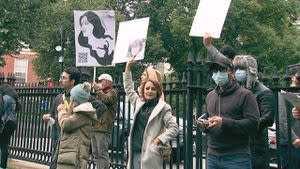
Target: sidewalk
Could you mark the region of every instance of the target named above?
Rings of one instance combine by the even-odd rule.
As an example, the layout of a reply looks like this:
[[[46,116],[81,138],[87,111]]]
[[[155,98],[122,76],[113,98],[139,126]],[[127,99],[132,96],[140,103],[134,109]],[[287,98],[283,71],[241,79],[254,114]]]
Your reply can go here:
[[[22,160],[14,159],[9,158],[8,161],[8,168],[13,169],[49,169],[49,166],[45,165],[32,162]]]

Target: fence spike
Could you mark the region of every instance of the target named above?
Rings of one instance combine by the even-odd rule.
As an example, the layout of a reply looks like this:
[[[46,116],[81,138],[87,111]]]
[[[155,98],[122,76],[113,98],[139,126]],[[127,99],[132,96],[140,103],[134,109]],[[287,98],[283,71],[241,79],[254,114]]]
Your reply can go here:
[[[203,63],[203,58],[200,53],[199,51],[197,54],[197,60],[196,61],[198,65],[202,65]]]
[[[277,68],[274,69],[273,78],[272,76],[273,80],[273,85],[277,87],[278,85],[279,87],[279,79],[278,72]]]
[[[191,52],[189,52],[188,55],[188,61],[187,59],[188,64],[191,63],[195,62],[194,61],[194,60],[193,56]]]
[[[182,80],[181,83],[182,81],[182,86],[185,87],[186,87],[187,81],[187,79],[186,72],[183,72],[182,76]]]
[[[289,72],[289,68],[287,66],[285,73],[284,79],[285,81],[285,85],[286,87],[290,87],[291,81],[291,77]]]
[[[265,85],[267,85],[268,81],[267,73],[267,69],[269,68],[265,67],[264,66],[263,71],[262,80]]]

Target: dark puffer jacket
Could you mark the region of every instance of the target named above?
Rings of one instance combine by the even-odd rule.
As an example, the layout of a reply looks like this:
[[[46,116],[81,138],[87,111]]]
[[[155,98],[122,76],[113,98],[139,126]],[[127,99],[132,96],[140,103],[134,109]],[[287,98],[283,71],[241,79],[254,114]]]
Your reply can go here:
[[[268,144],[267,139],[267,127],[272,126],[274,122],[274,117],[276,109],[276,102],[275,97],[272,91],[259,81],[256,81],[251,91],[255,94],[257,102],[259,107],[260,116],[259,123],[260,121],[259,129],[257,133],[251,137],[251,151],[267,151]]]

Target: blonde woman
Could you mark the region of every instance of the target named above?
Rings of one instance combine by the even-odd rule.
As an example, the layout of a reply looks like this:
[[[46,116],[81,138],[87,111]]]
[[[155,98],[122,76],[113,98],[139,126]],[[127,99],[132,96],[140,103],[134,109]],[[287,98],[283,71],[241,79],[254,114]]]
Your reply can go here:
[[[134,169],[150,169],[157,168],[155,169],[163,168],[162,164],[163,158],[159,151],[159,146],[165,144],[169,143],[171,139],[176,137],[178,133],[178,127],[175,118],[172,114],[170,105],[167,104],[164,100],[159,98],[162,96],[162,90],[161,86],[159,82],[148,78],[141,86],[141,91],[139,96],[134,89],[134,84],[132,80],[132,75],[128,68],[128,66],[132,60],[127,63],[125,71],[123,74],[124,83],[124,87],[126,95],[131,103],[134,107],[134,117],[132,126],[130,132],[128,146],[129,156],[128,161],[127,168]]]

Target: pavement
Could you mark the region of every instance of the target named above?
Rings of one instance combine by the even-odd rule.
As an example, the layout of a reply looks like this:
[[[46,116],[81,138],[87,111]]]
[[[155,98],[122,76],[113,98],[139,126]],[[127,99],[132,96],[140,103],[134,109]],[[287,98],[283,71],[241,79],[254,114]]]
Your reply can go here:
[[[8,161],[8,168],[11,169],[49,169],[49,166],[45,165],[32,162],[21,160],[13,159],[9,158]]]
[[[49,169],[49,166],[32,162],[22,160],[12,159],[8,159],[8,168],[11,169]],[[273,164],[270,164],[270,168],[273,169],[277,168],[277,165]],[[178,169],[182,169],[184,168],[182,163],[181,163]],[[203,169],[205,169],[205,159],[203,159]],[[172,168],[178,168],[175,164],[174,164]],[[194,157],[194,167],[196,164],[195,158]],[[166,169],[171,168],[169,167],[171,166],[167,165]]]

